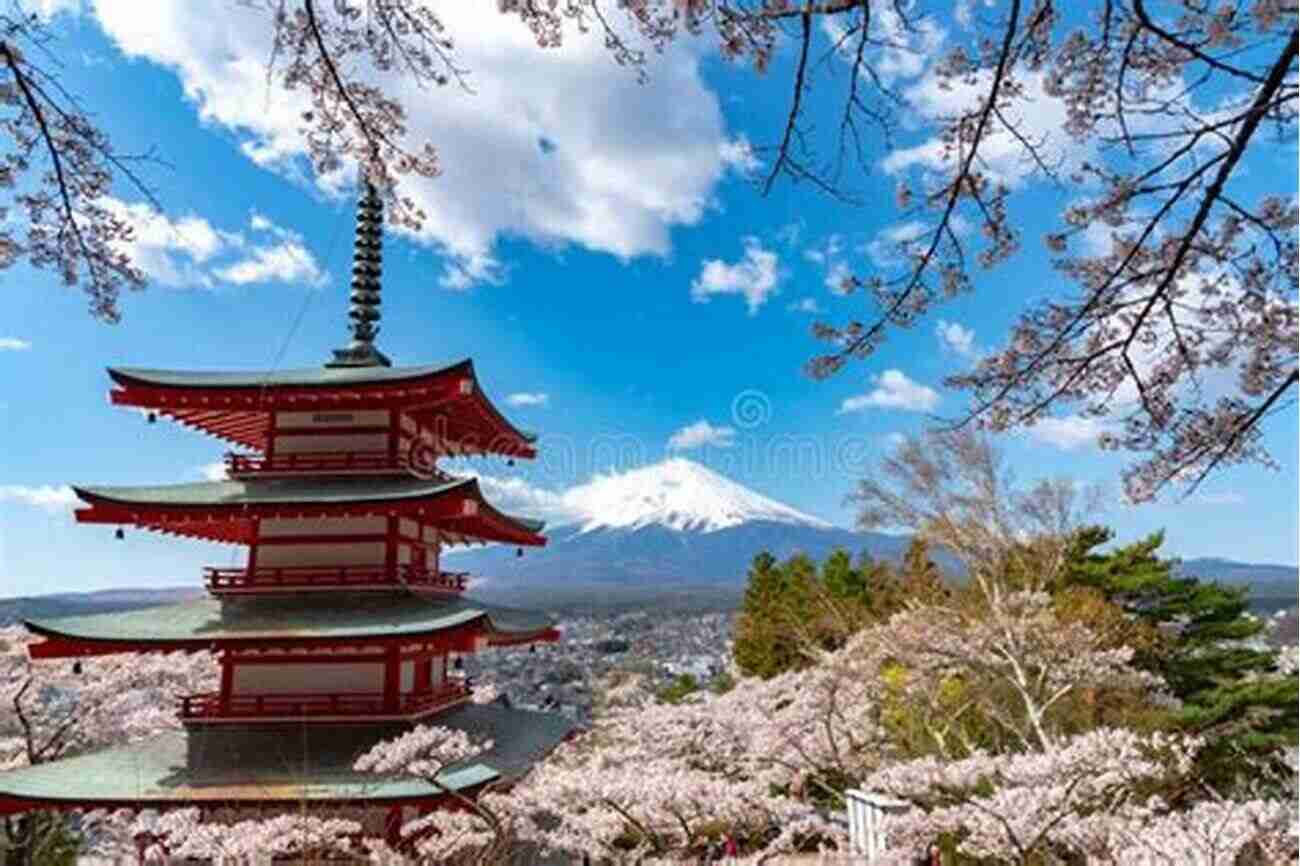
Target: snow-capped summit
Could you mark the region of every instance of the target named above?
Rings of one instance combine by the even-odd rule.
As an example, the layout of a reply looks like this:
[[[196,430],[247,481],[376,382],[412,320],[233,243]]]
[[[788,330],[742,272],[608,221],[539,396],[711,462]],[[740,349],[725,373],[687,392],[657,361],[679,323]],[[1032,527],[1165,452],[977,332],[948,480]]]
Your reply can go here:
[[[564,503],[577,515],[581,533],[607,528],[634,529],[656,525],[680,531],[712,532],[754,521],[766,521],[828,529],[830,524],[761,495],[693,461],[683,458],[672,458],[656,464],[618,474],[602,475],[563,494]]]

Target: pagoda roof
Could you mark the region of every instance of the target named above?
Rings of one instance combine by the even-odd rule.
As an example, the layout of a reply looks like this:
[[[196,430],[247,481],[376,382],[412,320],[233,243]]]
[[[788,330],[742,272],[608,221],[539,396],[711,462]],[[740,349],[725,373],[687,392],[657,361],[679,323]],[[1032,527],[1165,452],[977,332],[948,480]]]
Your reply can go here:
[[[407,803],[433,804],[444,796],[432,783],[418,779],[361,773],[352,769],[353,761],[377,742],[398,736],[410,727],[403,724],[372,725],[304,725],[287,732],[283,726],[223,726],[164,733],[135,744],[0,773],[0,814],[35,808],[104,808],[124,806],[165,809],[208,803],[224,805],[317,802],[360,804]],[[509,708],[496,704],[464,704],[425,721],[493,740],[493,747],[467,763],[443,770],[436,782],[453,791],[465,791],[492,781],[508,783],[517,779],[576,729],[572,722],[559,715]]]
[[[336,367],[256,371],[193,371],[132,367],[109,367],[107,371],[117,387],[110,394],[111,403],[155,411],[196,429],[250,448],[264,450],[271,431],[271,411],[360,411],[370,409],[402,409],[418,421],[437,428],[449,445],[464,453],[489,453],[528,458],[535,457],[535,434],[515,428],[483,393],[470,358],[449,365]]]
[[[253,540],[253,521],[260,518],[330,515],[401,514],[428,524],[447,534],[449,543],[474,540],[493,541],[538,546],[546,543],[540,534],[546,523],[502,513],[486,502],[476,478],[419,478],[402,475],[337,479],[302,478],[255,480],[231,480],[145,486],[74,486],[75,494],[91,507],[74,512],[80,522],[125,524],[212,540],[248,543]]]
[[[463,597],[432,596],[400,591],[392,593],[332,593],[325,595],[248,597],[235,600],[203,599],[144,609],[69,617],[23,620],[29,630],[50,640],[30,647],[33,658],[102,654],[130,651],[200,650],[239,647],[366,644],[408,642],[415,639],[453,636],[469,640],[482,636],[490,645],[552,640],[556,635],[551,618],[534,612],[482,603]]]
[[[404,383],[454,374],[473,376],[472,360],[466,359],[452,364],[397,367],[376,366],[356,367],[319,367],[283,370],[196,371],[133,367],[110,367],[107,372],[120,385],[140,385],[164,388],[191,388],[198,389],[286,387],[332,387],[356,385]]]

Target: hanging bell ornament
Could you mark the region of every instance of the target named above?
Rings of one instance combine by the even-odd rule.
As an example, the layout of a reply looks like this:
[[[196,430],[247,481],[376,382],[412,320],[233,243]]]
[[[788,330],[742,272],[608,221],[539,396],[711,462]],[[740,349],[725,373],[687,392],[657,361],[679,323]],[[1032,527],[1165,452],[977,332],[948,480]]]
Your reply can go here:
[[[518,547],[516,550],[516,558],[522,558],[524,554],[522,547]]]
[[[124,540],[125,534],[123,528],[119,527],[115,530],[114,536],[116,540]]]

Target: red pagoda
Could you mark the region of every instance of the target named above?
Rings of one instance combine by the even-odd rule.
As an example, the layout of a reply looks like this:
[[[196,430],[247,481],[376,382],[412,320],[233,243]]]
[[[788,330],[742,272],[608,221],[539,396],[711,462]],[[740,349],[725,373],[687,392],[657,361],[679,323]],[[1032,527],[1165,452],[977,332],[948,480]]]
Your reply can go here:
[[[534,438],[511,425],[483,394],[469,360],[447,366],[394,367],[374,345],[379,320],[382,204],[367,183],[359,207],[350,310],[352,342],[320,369],[259,372],[194,372],[112,367],[111,403],[167,417],[230,442],[242,449],[226,455],[226,480],[161,486],[74,488],[85,506],[75,512],[78,522],[139,528],[242,546],[248,550],[243,567],[204,569],[208,599],[130,612],[24,622],[42,640],[30,646],[33,659],[64,659],[118,653],[213,651],[221,669],[218,691],[182,697],[178,710],[184,729],[133,745],[0,774],[0,814],[50,808],[302,808],[304,803],[326,806],[400,807],[437,808],[445,792],[424,781],[359,775],[351,764],[365,749],[422,721],[489,737],[496,745],[473,762],[443,774],[438,785],[462,792],[516,777],[573,730],[564,717],[469,701],[470,689],[448,669],[448,655],[559,638],[549,620],[530,613],[482,604],[463,597],[467,576],[442,569],[441,552],[449,546],[470,543],[545,544],[541,523],[504,514],[486,501],[475,479],[448,476],[437,467],[439,457],[469,455],[535,456]]]

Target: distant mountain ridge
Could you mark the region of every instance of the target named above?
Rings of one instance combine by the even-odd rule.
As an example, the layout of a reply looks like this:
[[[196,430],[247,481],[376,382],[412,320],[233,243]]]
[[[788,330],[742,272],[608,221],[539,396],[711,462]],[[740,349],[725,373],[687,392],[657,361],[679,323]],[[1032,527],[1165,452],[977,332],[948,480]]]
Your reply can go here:
[[[762,495],[688,459],[676,458],[618,475],[602,476],[560,496],[567,516],[549,530],[547,547],[522,551],[498,546],[453,553],[443,558],[446,568],[469,571],[476,579],[473,591],[496,596],[511,587],[535,587],[544,582],[560,592],[566,584],[584,586],[588,592],[617,587],[685,586],[732,587],[743,585],[752,555],[764,549],[780,559],[802,552],[817,560],[837,549],[868,553],[878,560],[899,561],[910,540],[909,536],[853,531],[835,526]],[[1211,558],[1193,558],[1180,563],[1181,573],[1200,578],[1261,587],[1271,599],[1296,596],[1297,567],[1262,565]],[[946,550],[931,553],[947,574],[958,576],[965,570]]]
[[[764,549],[780,559],[802,552],[817,560],[840,548],[856,555],[863,550],[878,560],[899,561],[910,540],[908,536],[853,531],[835,526],[754,491],[690,460],[676,458],[625,473],[603,476],[554,497],[550,504],[562,518],[548,530],[548,545],[517,552],[515,548],[498,545],[448,553],[443,558],[444,569],[471,572],[471,595],[529,606],[551,607],[577,600],[622,599],[622,603],[652,605],[671,599],[707,598],[712,606],[738,601],[752,556]],[[157,590],[129,589],[0,600],[0,624],[26,617],[71,615],[142,607],[200,596],[198,586]],[[1298,569],[1294,566],[1248,563],[1218,558],[1193,558],[1180,563],[1181,572],[1189,576],[1251,587],[1252,607],[1269,611],[1296,605]],[[948,575],[961,575],[961,565],[942,549],[931,554]]]

